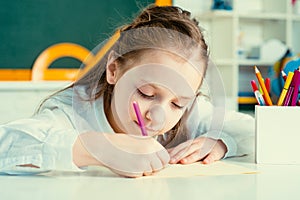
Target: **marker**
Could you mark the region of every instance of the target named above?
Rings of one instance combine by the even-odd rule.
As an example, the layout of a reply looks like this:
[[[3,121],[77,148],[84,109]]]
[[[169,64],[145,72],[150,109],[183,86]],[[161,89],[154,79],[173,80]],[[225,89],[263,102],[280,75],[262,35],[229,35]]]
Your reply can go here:
[[[265,105],[265,101],[264,101],[263,97],[259,91],[257,86],[255,80],[251,80],[251,84],[254,94],[259,105],[263,106]]]
[[[143,118],[141,114],[140,109],[137,102],[135,101],[133,101],[133,105],[137,119],[141,130],[142,136],[148,136],[145,126]]]
[[[298,81],[299,75],[299,71],[297,70],[295,70],[294,73],[289,89],[288,89],[286,97],[284,101],[283,106],[288,106],[290,105],[295,106],[296,104],[297,99],[298,95],[299,85]]]
[[[264,83],[263,79],[260,72],[257,68],[258,67],[254,66],[256,76],[261,87],[263,92],[263,96],[265,101],[268,106],[272,106],[273,104],[270,97],[266,87]]]
[[[287,94],[284,101],[283,106],[288,106],[290,102],[292,94],[294,90],[294,86],[290,85],[289,90],[288,88]]]
[[[300,83],[300,72],[299,70],[295,70],[294,75],[293,81],[292,83],[294,87],[293,93],[291,99],[291,106],[296,106],[298,98],[299,87]],[[295,82],[294,80],[295,78]]]
[[[282,91],[280,95],[279,99],[277,103],[278,106],[282,106],[282,105],[287,93],[291,82],[294,74],[293,72],[289,72],[287,77]]]

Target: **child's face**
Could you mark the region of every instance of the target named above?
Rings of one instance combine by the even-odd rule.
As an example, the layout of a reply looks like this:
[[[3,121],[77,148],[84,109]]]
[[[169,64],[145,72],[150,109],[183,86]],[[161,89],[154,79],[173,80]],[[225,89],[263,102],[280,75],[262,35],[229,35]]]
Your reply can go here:
[[[162,134],[173,128],[181,118],[186,108],[194,99],[200,84],[202,77],[200,73],[189,63],[177,58],[173,55],[164,52],[161,51],[157,52],[153,52],[143,56],[138,62],[135,62],[124,71],[116,68],[114,73],[115,81],[114,99],[112,102],[112,109],[113,115],[107,115],[112,116],[109,120],[116,132],[123,132],[136,135],[141,135],[140,129],[138,125],[138,121],[132,105],[132,101],[138,102],[142,116],[144,120],[148,135],[153,135]],[[112,80],[113,76],[107,78]]]

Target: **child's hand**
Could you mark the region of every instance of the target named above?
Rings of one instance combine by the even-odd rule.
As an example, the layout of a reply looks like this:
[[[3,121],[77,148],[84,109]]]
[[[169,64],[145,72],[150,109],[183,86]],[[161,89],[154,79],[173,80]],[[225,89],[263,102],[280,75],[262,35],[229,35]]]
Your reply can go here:
[[[164,168],[169,162],[170,158],[168,153],[166,149],[154,139],[150,137],[148,138],[139,138],[135,137],[125,134],[114,134],[92,133],[88,133],[82,134],[80,138],[87,150],[90,158],[93,155],[94,162],[89,162],[92,164],[103,165],[107,167],[111,170],[120,175],[128,177],[139,177],[145,175],[150,175]]]
[[[169,149],[168,150],[169,154],[171,158],[170,163],[173,164],[180,162],[182,164],[189,164],[203,159],[203,164],[208,164],[213,162],[219,160],[224,157],[224,156],[227,151],[227,147],[226,146],[222,141],[204,137],[199,137],[193,140],[189,140],[173,148]]]

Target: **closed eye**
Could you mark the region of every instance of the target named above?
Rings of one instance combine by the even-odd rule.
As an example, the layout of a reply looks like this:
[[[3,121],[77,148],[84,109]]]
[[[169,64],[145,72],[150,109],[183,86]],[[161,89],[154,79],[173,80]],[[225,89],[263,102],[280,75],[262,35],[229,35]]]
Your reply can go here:
[[[148,95],[142,92],[141,90],[137,89],[137,93],[142,97],[146,99],[152,99],[156,96],[152,95]]]
[[[182,109],[186,106],[179,105],[175,103],[172,103],[173,106],[178,109]]]

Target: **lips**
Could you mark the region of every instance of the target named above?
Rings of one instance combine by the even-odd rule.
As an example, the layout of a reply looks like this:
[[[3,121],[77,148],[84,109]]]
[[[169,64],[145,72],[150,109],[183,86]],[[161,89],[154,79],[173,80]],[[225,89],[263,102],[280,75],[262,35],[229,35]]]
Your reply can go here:
[[[154,129],[150,127],[146,127],[146,129],[149,135],[153,135],[160,131],[161,130]],[[138,127],[140,130],[140,127],[137,121],[134,121],[134,122]]]

